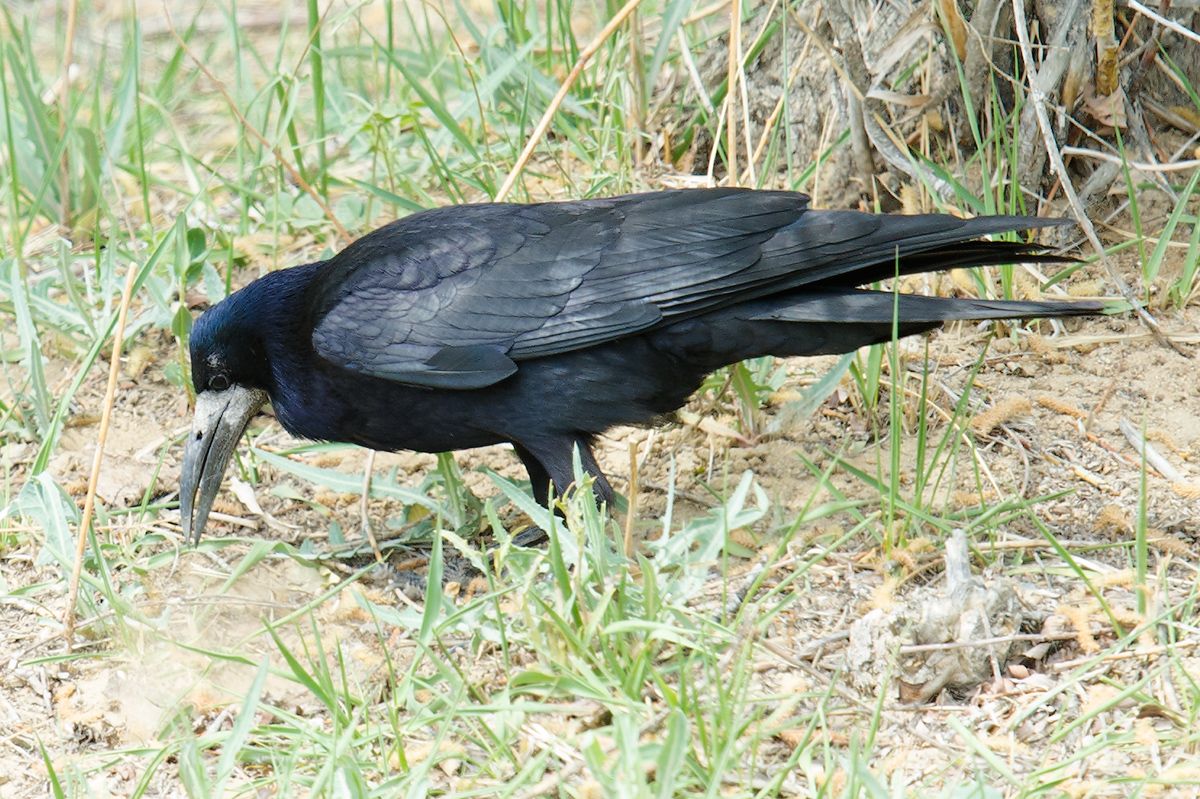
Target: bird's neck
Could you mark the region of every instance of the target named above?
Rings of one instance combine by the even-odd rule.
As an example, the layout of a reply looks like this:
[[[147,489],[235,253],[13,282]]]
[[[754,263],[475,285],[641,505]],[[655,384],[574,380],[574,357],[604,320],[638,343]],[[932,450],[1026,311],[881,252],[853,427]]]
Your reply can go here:
[[[317,386],[288,378],[296,375],[311,374],[315,355],[312,344],[308,290],[323,263],[315,263],[274,272],[252,283],[239,293],[245,294],[239,314],[253,319],[254,330],[264,345],[268,385],[263,387],[269,394],[277,416],[289,431],[307,434],[307,427],[299,417],[308,403],[308,393],[318,391]]]
[[[265,318],[271,319],[280,313],[291,315],[298,315],[302,313],[308,288],[323,262],[319,262],[272,272],[249,284],[230,299],[239,301],[239,311],[244,310],[260,314]]]

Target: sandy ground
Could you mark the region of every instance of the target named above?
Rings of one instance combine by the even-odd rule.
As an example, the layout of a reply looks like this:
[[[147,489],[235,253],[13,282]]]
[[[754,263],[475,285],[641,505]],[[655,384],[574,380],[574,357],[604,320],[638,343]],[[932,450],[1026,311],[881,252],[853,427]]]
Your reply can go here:
[[[262,632],[262,620],[285,616],[323,593],[334,576],[284,558],[263,560],[230,583],[227,566],[249,547],[243,543],[213,554],[177,549],[177,515],[167,514],[153,527],[106,531],[118,543],[162,533],[163,544],[109,564],[137,611],[156,621],[159,629],[96,625],[124,636],[91,641],[88,656],[59,662],[62,641],[53,636],[64,604],[56,566],[39,561],[33,541],[6,550],[0,565],[8,596],[0,607],[1,651],[9,653],[0,678],[0,712],[8,729],[0,741],[0,794],[25,797],[46,790],[39,740],[56,758],[155,745],[186,717],[195,730],[222,723],[223,706],[249,684],[256,662],[279,654]],[[1195,362],[1157,344],[1125,316],[1070,322],[1060,336],[1011,334],[991,343],[975,382],[971,405],[979,415],[998,408],[996,424],[971,434],[983,471],[974,470],[961,442],[958,461],[927,504],[951,510],[1006,498],[1068,494],[1036,504],[1033,513],[1062,542],[1078,547],[1128,540],[1138,511],[1140,457],[1118,427],[1123,419],[1147,433],[1155,449],[1180,473],[1173,482],[1150,470],[1145,509],[1153,540],[1151,568],[1164,599],[1194,591],[1200,494],[1200,391]],[[725,493],[750,468],[776,507],[763,524],[738,533],[751,550],[770,547],[778,531],[809,503],[832,499],[799,456],[824,470],[838,451],[847,463],[888,480],[887,402],[873,420],[846,382],[812,417],[794,420],[780,433],[746,441],[679,423],[654,431],[619,429],[601,441],[600,461],[624,491],[632,440],[640,458],[639,518],[648,530],[664,508],[671,457],[677,471],[677,520],[704,513],[711,501],[703,484]],[[1131,680],[1154,659],[1115,659],[1067,698],[1047,699],[1069,663],[1092,647],[1081,633],[1037,654],[1016,657],[1000,679],[923,713],[888,716],[900,738],[881,766],[918,775],[947,767],[945,714],[991,719],[985,738],[1011,758],[1032,757],[1063,715],[1106,697],[1105,672]],[[795,690],[829,678],[856,656],[845,640],[854,623],[942,589],[918,568],[898,582],[874,535],[855,536],[809,569],[796,598],[771,626],[767,640],[781,658],[762,667],[762,690]],[[152,496],[167,494],[177,486],[181,447],[170,446],[156,471],[163,442],[179,434],[189,421],[186,399],[161,374],[171,351],[162,337],[145,341],[151,356],[139,373],[123,375],[98,490],[105,508],[138,504],[157,474]],[[294,496],[326,505],[345,530],[357,529],[358,499],[313,487],[262,464],[256,496],[264,511],[292,530],[273,531],[228,492],[217,509],[244,520],[238,525],[216,524],[208,534],[321,539],[330,521]],[[1073,575],[1035,565],[1054,556],[1028,515],[993,529],[993,544],[1028,542],[1029,567],[1001,570],[1020,598],[1023,619],[1059,619],[1059,632],[1098,627],[1100,619]],[[413,654],[406,642],[382,637],[352,595],[363,589],[381,603],[397,601],[373,589],[354,587],[315,607],[324,645],[338,645],[360,684],[376,691],[385,653],[402,666]],[[928,338],[931,376],[926,412],[936,442],[986,338],[984,328],[957,326]],[[51,471],[77,500],[83,499],[103,394],[104,364],[99,364],[78,397],[77,424],[66,431]],[[1110,579],[1102,589],[1113,606],[1134,614],[1126,549],[1087,549],[1087,563]],[[473,467],[484,464],[518,480],[523,473],[512,452],[496,447],[456,455],[471,489],[485,495],[496,491]],[[765,411],[767,423],[836,358],[789,362],[787,382]],[[128,794],[140,773],[133,755],[91,772],[88,783],[110,795]],[[806,526],[792,544],[801,558],[853,526],[842,513]],[[434,456],[403,453],[379,455],[376,474],[397,468],[399,482],[417,486]],[[909,397],[903,418],[901,493],[910,497],[914,476],[916,399]],[[1091,766],[1094,773],[1129,776],[1155,765],[1139,761],[1148,748],[1129,753],[1117,747]],[[273,676],[265,689],[275,704],[317,715],[319,706],[293,682]],[[1171,724],[1170,714],[1145,716],[1143,704],[1102,722],[1153,735],[1155,724]],[[864,672],[842,686],[861,702],[872,703],[884,678]],[[830,483],[850,498],[877,498],[860,479],[837,467]],[[364,454],[353,451],[315,456],[315,464],[362,473]],[[917,389],[924,338],[905,346],[910,388]],[[1195,336],[1195,312],[1163,318],[1164,328]],[[34,445],[8,444],[4,456],[18,469],[34,455]],[[270,418],[259,443],[281,448],[290,441]],[[732,405],[720,405],[706,417],[728,428],[739,423]],[[927,563],[940,544],[923,554],[919,545],[893,557]],[[168,767],[148,795],[173,795]],[[398,511],[395,505],[376,501],[371,511],[377,523]],[[304,645],[301,628],[284,625],[283,639],[292,647]],[[1086,743],[1077,737],[1057,742],[1064,755]],[[238,652],[245,660],[214,659],[204,651]],[[1196,680],[1200,665],[1193,653],[1181,652]],[[917,524],[908,535],[918,539],[935,533]],[[481,680],[495,662],[477,657]],[[701,398],[689,410],[705,412],[712,404]],[[778,740],[779,758],[790,750],[786,735]],[[1147,688],[1169,710],[1172,698]],[[812,642],[829,641],[815,656]]]

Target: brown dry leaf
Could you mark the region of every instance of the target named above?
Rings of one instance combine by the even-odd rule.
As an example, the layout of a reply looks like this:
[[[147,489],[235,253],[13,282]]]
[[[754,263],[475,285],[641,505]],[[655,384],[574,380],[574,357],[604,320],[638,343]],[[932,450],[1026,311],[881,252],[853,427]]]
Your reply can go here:
[[[779,732],[776,737],[793,750],[802,745],[808,736],[803,729],[786,729]]]
[[[937,0],[937,7],[946,32],[954,46],[957,57],[960,62],[965,61],[966,57],[967,33],[966,22],[955,0]]]
[[[1104,127],[1124,130],[1127,126],[1127,111],[1125,95],[1123,89],[1118,88],[1110,95],[1097,95],[1093,87],[1089,85],[1085,89],[1083,99],[1084,106],[1097,123]]]
[[[1052,646],[1051,642],[1043,642],[1030,647],[1022,653],[1022,656],[1031,660],[1042,660],[1049,652]]]
[[[1149,719],[1158,718],[1165,719],[1177,724],[1179,720],[1175,714],[1169,711],[1161,705],[1151,702],[1142,705],[1138,711],[1138,719]]]
[[[912,704],[923,701],[925,685],[916,685],[910,684],[899,679],[897,683],[899,690],[899,701],[903,704]]]

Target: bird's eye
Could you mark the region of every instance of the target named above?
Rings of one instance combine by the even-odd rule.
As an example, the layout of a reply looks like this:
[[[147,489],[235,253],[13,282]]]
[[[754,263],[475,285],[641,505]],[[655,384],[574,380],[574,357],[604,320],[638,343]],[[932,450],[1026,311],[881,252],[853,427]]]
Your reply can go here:
[[[228,377],[223,374],[217,374],[209,379],[209,389],[216,391],[223,391],[229,388],[230,383]]]

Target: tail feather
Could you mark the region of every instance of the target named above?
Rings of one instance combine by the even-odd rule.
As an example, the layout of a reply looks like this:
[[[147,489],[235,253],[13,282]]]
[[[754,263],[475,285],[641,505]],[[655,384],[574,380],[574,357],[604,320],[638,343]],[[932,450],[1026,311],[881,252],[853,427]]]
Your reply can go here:
[[[934,297],[865,290],[845,289],[784,294],[737,307],[731,311],[742,319],[760,321],[844,323],[890,323],[894,319],[903,324],[936,324],[957,320],[1016,319],[1088,315],[1103,312],[1103,303],[1095,301],[1021,301]]]
[[[1000,301],[932,297],[853,289],[793,291],[734,306],[671,325],[651,335],[652,346],[706,372],[739,360],[765,355],[800,356],[846,353],[862,347],[928,331],[952,320],[1020,319],[1087,315],[1103,312],[1103,303],[1092,301]]]
[[[1061,264],[1077,263],[1079,259],[1043,252],[1039,247],[1025,243],[1011,242],[971,241],[900,257],[898,262],[894,260],[859,269],[842,286],[857,286],[897,276],[944,271],[950,269],[1021,263],[1038,263]]]
[[[1020,242],[969,241],[984,235],[1074,224],[1070,219],[1051,219],[1028,216],[997,216],[962,219],[945,215],[877,215],[854,212],[813,210],[802,215],[763,247],[764,261],[803,264],[803,268],[792,271],[793,285],[858,286],[898,274],[911,274],[951,268],[1022,262],[1070,262],[1074,259],[1041,253],[1039,245]]]

